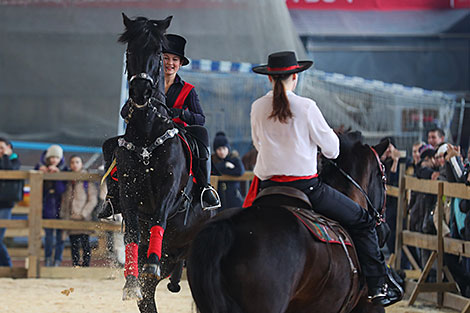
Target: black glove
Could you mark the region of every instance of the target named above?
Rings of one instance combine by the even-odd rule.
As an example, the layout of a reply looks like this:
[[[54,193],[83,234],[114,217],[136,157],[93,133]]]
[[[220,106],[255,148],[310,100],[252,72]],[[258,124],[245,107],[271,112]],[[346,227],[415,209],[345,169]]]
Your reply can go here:
[[[180,119],[189,124],[192,124],[191,121],[192,114],[191,113],[189,110],[182,110],[181,114],[180,115]]]
[[[179,118],[181,115],[183,111],[182,109],[178,108],[170,108],[170,116],[173,118]]]

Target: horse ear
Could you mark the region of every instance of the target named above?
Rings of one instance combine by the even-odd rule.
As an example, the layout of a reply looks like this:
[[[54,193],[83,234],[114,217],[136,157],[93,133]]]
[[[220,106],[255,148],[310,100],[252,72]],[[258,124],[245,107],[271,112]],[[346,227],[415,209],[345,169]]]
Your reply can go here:
[[[126,27],[130,27],[131,23],[132,25],[132,20],[129,18],[122,12],[123,22],[123,23]]]
[[[384,152],[385,152],[388,147],[390,143],[390,141],[387,137],[387,139],[382,141],[378,144],[373,147],[375,151],[376,151],[379,156],[382,156]]]
[[[167,18],[159,23],[159,25],[158,25],[161,30],[166,30],[170,25],[171,21],[173,17],[174,16],[168,16]]]

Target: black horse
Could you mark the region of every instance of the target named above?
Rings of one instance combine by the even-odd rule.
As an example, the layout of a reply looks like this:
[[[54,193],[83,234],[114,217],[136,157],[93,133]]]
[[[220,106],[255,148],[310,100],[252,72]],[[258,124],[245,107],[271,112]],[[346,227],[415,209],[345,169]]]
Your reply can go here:
[[[279,201],[268,204],[256,204],[246,209],[235,209],[231,212],[223,213],[207,223],[196,236],[192,244],[187,261],[188,281],[198,309],[203,313],[228,312],[235,313],[268,312],[273,313],[294,312],[299,313],[306,312],[384,312],[383,307],[371,303],[367,298],[367,292],[363,277],[355,269],[360,269],[354,248],[339,244],[326,244],[316,240],[299,219],[290,211],[280,206]],[[376,154],[381,155],[388,146],[388,141],[375,146],[375,151],[361,142],[361,136],[357,132],[340,135],[341,148],[339,157],[335,161],[336,165],[325,162],[320,175],[324,181],[347,195],[364,207],[368,206],[365,197],[339,169],[350,175],[362,188],[376,209],[384,206],[385,189],[380,161]]]
[[[196,204],[192,209],[192,202],[197,203],[197,199],[192,200],[193,178],[191,174],[191,155],[188,144],[184,137],[184,129],[178,128],[169,116],[169,110],[165,102],[162,48],[165,43],[164,34],[170,23],[171,17],[161,20],[152,20],[142,17],[130,19],[123,13],[125,32],[120,36],[119,41],[127,44],[126,56],[129,91],[130,112],[127,116],[127,126],[124,136],[118,139],[118,147],[114,153],[117,164],[117,176],[119,187],[119,198],[125,223],[126,262],[125,267],[126,284],[123,289],[123,300],[137,299],[140,312],[157,312],[155,301],[155,288],[162,278],[173,275],[169,287],[171,291],[179,291],[178,281],[181,276],[183,248],[175,244],[179,236],[185,233],[190,227],[209,217],[209,213]]]

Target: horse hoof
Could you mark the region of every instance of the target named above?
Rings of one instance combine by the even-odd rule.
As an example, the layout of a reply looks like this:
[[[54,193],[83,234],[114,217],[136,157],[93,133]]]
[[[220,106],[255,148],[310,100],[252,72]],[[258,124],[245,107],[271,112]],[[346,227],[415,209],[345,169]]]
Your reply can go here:
[[[169,291],[174,293],[178,293],[181,289],[180,285],[177,283],[173,283],[171,282],[167,284],[167,287]]]
[[[134,300],[139,301],[143,300],[143,298],[138,280],[135,276],[131,275],[130,275],[126,277],[126,282],[123,288],[123,295],[122,299],[123,301]]]
[[[161,279],[161,275],[160,266],[157,264],[145,264],[143,268],[142,275],[151,276],[158,278],[156,279]]]

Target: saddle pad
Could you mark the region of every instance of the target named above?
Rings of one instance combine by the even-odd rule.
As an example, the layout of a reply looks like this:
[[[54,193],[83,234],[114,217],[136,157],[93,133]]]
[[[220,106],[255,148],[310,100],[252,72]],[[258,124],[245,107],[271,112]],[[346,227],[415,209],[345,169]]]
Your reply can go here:
[[[318,240],[325,243],[341,244],[340,235],[345,245],[352,246],[352,242],[349,235],[347,233],[338,223],[312,211],[313,210],[308,210],[296,208],[288,208],[291,213],[295,215],[306,227],[314,236]]]

